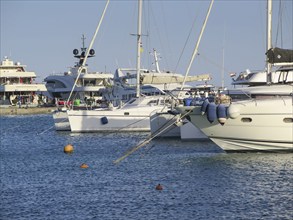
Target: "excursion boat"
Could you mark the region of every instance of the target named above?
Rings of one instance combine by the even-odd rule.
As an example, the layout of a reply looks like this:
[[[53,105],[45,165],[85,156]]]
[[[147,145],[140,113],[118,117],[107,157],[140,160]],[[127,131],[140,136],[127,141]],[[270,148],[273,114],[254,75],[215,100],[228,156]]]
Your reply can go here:
[[[49,93],[52,97],[58,100],[66,101],[68,99],[73,87],[72,97],[77,100],[80,100],[81,103],[89,104],[90,101],[92,105],[96,105],[97,102],[102,99],[102,94],[101,90],[108,86],[112,85],[113,74],[109,73],[89,71],[88,66],[86,65],[82,65],[83,61],[85,58],[86,49],[85,44],[85,38],[83,34],[82,39],[83,41],[81,50],[75,49],[73,51],[74,57],[78,59],[78,60],[72,68],[71,66],[69,71],[59,74],[53,74],[45,78],[46,86]],[[94,57],[95,53],[94,49],[91,49],[88,57]],[[75,88],[74,86],[77,76],[78,78]],[[78,77],[78,71],[80,71],[80,75]]]
[[[44,102],[43,98],[46,96],[42,96],[42,93],[47,91],[45,84],[35,82],[37,76],[35,72],[26,70],[26,65],[23,65],[18,62],[15,63],[7,57],[5,57],[1,63],[0,68],[0,105],[7,105],[7,106],[11,105],[13,106],[18,105],[20,108],[22,105],[27,106],[37,106]]]
[[[215,143],[225,151],[230,152],[263,151],[275,152],[280,151],[293,151],[293,106],[292,102],[293,96],[293,50],[281,49],[272,47],[270,31],[268,31],[267,54],[266,84],[246,87],[235,90],[231,93],[227,92],[220,100],[228,100],[226,104],[205,101],[202,105],[178,107],[177,109],[182,115],[187,114],[186,118],[197,127]],[[271,10],[272,2],[268,0],[268,20],[271,21],[270,16],[272,15]],[[272,67],[282,66],[276,71],[272,71]],[[268,22],[268,29],[271,30],[271,24]],[[233,96],[230,100],[229,95]]]

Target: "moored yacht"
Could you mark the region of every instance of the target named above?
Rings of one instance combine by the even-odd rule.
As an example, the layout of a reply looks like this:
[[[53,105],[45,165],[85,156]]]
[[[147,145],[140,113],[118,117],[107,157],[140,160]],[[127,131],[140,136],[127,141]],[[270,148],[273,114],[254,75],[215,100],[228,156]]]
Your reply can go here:
[[[78,62],[72,67],[70,67],[70,70],[62,74],[53,74],[45,78],[46,86],[51,96],[58,99],[62,100],[66,100],[68,99],[72,89],[74,87],[74,90],[72,94],[72,98],[77,99],[82,101],[80,102],[87,102],[91,101],[94,105],[97,101],[102,99],[101,89],[111,85],[113,74],[109,73],[99,72],[95,72],[89,71],[87,65],[82,65],[85,58],[86,49],[85,44],[85,36],[82,37],[83,45],[80,52],[77,48],[73,50],[74,57],[78,59]],[[88,57],[93,57],[95,54],[95,50],[91,49]],[[77,76],[78,80],[75,87],[74,86]],[[78,71],[80,71],[80,75],[78,76]]]
[[[221,99],[218,103],[205,101],[202,105],[179,107],[176,109],[182,114],[188,114],[186,118],[190,121],[202,131],[214,142],[220,147],[227,152],[234,151],[238,152],[247,151],[267,151],[271,152],[280,151],[288,151],[293,152],[293,105],[292,101],[293,97],[293,50],[288,50],[272,47],[271,36],[271,22],[268,22],[267,62],[266,75],[266,79],[263,85],[245,87],[234,90],[232,93],[226,92],[225,97],[233,94],[232,99]],[[268,0],[268,21],[271,21],[272,9],[272,1]],[[273,66],[283,66],[276,71],[272,71]],[[221,100],[230,100],[223,105]]]
[[[5,57],[0,66],[0,105],[17,105],[22,106],[20,105],[31,106],[37,106],[43,101],[41,96],[42,92],[46,92],[47,90],[44,83],[36,83],[35,80],[37,76],[35,72],[26,70],[26,65],[23,65],[18,62],[15,63],[7,57]]]

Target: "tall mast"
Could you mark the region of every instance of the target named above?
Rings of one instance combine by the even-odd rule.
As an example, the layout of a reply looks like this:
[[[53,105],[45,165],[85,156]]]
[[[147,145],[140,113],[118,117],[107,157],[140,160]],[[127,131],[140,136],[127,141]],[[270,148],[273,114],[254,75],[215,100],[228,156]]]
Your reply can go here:
[[[86,39],[83,33],[82,35],[82,39],[81,37],[82,41],[82,46],[81,50],[84,51],[86,51],[85,44],[85,39]]]
[[[74,90],[81,73],[82,70],[86,63],[87,59],[89,55],[89,52],[91,49],[95,40],[96,36],[98,32],[104,17],[110,0],[107,0],[107,1],[102,14],[98,24],[95,31],[94,35],[90,44],[89,47],[86,52],[85,57],[81,65],[78,70],[78,74],[75,81],[70,93],[70,94],[67,100],[69,102],[70,99]]]
[[[139,0],[138,3],[138,16],[137,37],[137,80],[136,87],[137,85],[136,92],[136,96],[139,97],[140,95],[140,75],[141,63],[140,50],[142,42],[141,41],[141,26],[142,8],[142,0]]]
[[[267,51],[272,48],[272,0],[268,0],[267,3]],[[267,61],[266,63],[267,69],[267,84],[270,84],[271,82],[271,69],[272,65]]]
[[[183,82],[181,86],[181,90],[182,90],[184,86],[188,75],[192,64],[196,55],[197,55],[199,45],[204,31],[210,14],[210,12],[212,8],[212,6],[214,2],[214,0],[211,0],[206,17],[203,24],[200,34],[200,35],[197,42],[192,55],[191,59],[189,63],[189,65],[186,72]]]
[[[157,55],[158,55],[155,49],[153,49],[154,53],[155,64],[156,68],[156,72],[160,73],[159,62],[158,64],[158,59]]]

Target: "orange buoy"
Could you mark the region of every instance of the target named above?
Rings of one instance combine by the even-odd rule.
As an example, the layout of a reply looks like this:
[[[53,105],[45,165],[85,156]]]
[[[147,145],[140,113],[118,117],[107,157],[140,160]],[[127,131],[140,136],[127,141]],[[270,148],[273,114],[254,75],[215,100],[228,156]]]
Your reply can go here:
[[[83,163],[80,167],[80,168],[84,168],[84,169],[89,167],[87,164]]]
[[[69,153],[73,153],[74,149],[72,145],[70,144],[69,144],[65,146],[64,149],[64,153],[71,154]]]
[[[163,188],[161,184],[159,184],[156,186],[156,190],[163,190]]]

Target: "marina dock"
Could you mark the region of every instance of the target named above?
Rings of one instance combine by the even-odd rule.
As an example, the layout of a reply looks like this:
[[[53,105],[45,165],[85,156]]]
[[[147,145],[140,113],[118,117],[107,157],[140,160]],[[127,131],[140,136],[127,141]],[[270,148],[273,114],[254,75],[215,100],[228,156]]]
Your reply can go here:
[[[18,106],[1,107],[0,105],[0,114],[1,116],[6,115],[27,115],[44,114],[48,114],[52,113],[52,111],[56,110],[56,107],[23,107],[19,108]]]

